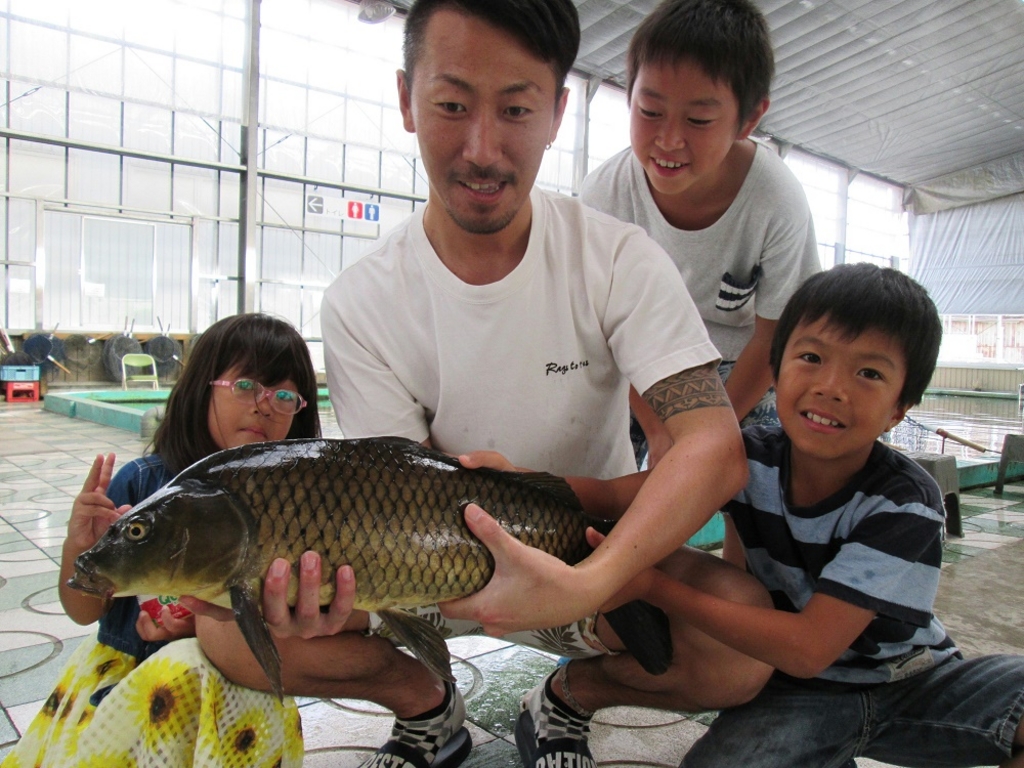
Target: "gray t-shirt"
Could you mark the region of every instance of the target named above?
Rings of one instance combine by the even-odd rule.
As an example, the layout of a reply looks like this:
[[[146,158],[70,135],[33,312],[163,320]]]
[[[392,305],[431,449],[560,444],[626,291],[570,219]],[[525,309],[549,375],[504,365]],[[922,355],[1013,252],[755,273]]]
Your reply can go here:
[[[789,297],[806,278],[821,270],[810,210],[802,186],[784,163],[769,148],[758,144],[750,170],[730,208],[712,225],[702,230],[688,231],[671,226],[659,211],[648,186],[644,171],[630,148],[618,153],[586,177],[580,194],[583,202],[621,220],[638,224],[666,250],[678,268],[706,326],[710,338],[726,362],[735,360],[753,335],[755,314],[766,319],[778,319]]]

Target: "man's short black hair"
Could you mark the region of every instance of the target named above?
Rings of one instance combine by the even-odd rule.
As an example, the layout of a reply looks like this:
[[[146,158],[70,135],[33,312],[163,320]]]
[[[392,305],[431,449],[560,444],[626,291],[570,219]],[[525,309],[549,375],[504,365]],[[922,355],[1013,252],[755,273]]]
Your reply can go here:
[[[539,58],[551,66],[556,78],[556,95],[560,95],[571,67],[577,56],[580,40],[579,20],[575,5],[569,0],[416,0],[406,18],[404,32],[404,67],[407,81],[412,88],[413,71],[420,55],[426,27],[433,13],[442,9],[449,9],[465,15],[478,18],[508,33]]]
[[[627,94],[630,98],[641,66],[675,65],[685,61],[695,62],[711,80],[727,82],[737,99],[741,124],[749,117],[760,102],[769,96],[774,70],[774,56],[767,22],[756,6],[748,0],[665,0],[638,26],[631,40],[627,55]]]
[[[778,322],[771,345],[770,361],[773,374],[777,381],[782,358],[788,340],[797,326],[827,318],[827,324],[853,339],[872,329],[891,337],[903,351],[907,372],[899,404],[909,406],[918,405],[934,372],[942,336],[942,324],[937,309],[925,289],[910,277],[896,270],[861,262],[860,264],[840,265],[810,277],[790,298]]]

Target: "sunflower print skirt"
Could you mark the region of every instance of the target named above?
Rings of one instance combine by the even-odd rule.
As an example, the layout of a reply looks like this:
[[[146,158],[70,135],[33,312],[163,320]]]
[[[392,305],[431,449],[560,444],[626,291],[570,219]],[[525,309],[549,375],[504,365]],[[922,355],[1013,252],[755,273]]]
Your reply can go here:
[[[87,768],[301,768],[304,753],[297,705],[290,696],[279,702],[275,696],[231,684],[209,663],[194,637],[171,642],[140,665],[135,657],[119,652],[93,639],[84,641],[72,655],[50,697],[0,768]],[[115,685],[98,706],[89,703],[93,692]]]

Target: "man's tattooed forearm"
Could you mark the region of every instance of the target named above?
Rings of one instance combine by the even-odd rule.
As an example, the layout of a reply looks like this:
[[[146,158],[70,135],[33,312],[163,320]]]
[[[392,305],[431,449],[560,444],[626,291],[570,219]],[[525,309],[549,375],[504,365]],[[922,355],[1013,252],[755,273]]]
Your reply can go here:
[[[659,381],[643,394],[644,398],[663,422],[672,416],[686,411],[707,407],[732,407],[729,400],[720,377],[714,364],[686,370]]]

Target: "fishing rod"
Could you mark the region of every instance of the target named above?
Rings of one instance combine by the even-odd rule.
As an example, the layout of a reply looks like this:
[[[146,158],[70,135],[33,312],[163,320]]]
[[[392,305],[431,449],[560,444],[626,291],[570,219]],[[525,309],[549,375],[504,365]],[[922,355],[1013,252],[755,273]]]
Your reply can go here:
[[[945,440],[948,439],[971,448],[980,452],[998,452],[972,441],[949,432],[942,428],[933,428],[919,422],[909,416],[904,416],[904,420],[910,424],[938,435],[943,438],[943,450],[944,448]]]

